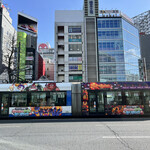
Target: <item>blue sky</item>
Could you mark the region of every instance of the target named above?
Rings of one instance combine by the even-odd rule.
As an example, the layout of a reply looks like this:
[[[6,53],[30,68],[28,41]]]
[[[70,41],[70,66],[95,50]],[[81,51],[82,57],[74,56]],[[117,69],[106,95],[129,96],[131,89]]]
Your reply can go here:
[[[13,25],[16,29],[17,25],[17,14],[18,12],[22,12],[26,14],[34,17],[38,19],[38,43],[49,42],[52,48],[53,46],[54,48],[54,26],[55,10],[81,10],[83,7],[83,1],[85,0],[3,0],[3,3],[8,5],[7,6],[10,10],[10,16],[12,17],[13,21]],[[106,10],[112,9],[116,9],[120,10],[130,17],[133,17],[139,14],[148,10],[150,10],[150,0],[99,0],[99,8],[102,9],[108,9]]]

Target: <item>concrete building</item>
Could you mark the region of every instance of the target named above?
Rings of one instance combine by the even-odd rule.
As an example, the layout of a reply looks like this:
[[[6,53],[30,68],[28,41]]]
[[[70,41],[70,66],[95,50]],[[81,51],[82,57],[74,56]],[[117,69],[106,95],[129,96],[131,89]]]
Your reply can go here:
[[[48,43],[42,43],[40,44],[39,44],[38,48],[38,52],[41,56],[43,59],[45,63],[45,77],[49,80],[54,81],[54,65],[55,61],[54,58],[55,60],[54,55],[54,48],[51,48],[50,44]]]
[[[146,68],[146,71],[143,72],[144,76],[146,76],[146,80],[149,81],[150,81],[150,34],[140,34],[140,41],[141,51],[141,55],[142,59],[145,59],[145,64],[146,65],[142,66]],[[143,77],[142,80],[144,80]]]
[[[7,80],[8,82],[8,78],[7,73],[5,70],[7,66],[8,68],[8,65],[6,61],[6,55],[9,55],[10,54],[10,50],[12,46],[12,41],[13,35],[16,40],[16,32],[13,26],[12,25],[12,20],[9,14],[9,12],[0,1],[0,15],[1,13],[0,18],[0,82],[2,82],[2,80]]]
[[[38,35],[37,28],[37,19],[20,12],[18,14],[18,27],[17,25],[18,31],[17,41],[18,45],[18,64],[19,80],[24,80],[28,81],[37,80],[38,76],[38,61],[37,44],[37,33]]]
[[[150,10],[148,11],[147,11],[136,16],[132,18],[136,27],[138,28],[140,33],[150,34]]]
[[[84,43],[84,15],[82,10],[71,10],[67,11],[65,10],[55,11],[55,57],[56,61],[55,68],[55,81],[58,82],[85,82],[85,74],[86,76],[85,69],[86,65],[85,62]]]
[[[145,80],[150,81],[150,10],[133,17],[133,18],[135,26],[139,29],[140,34],[140,38],[141,54],[142,60],[145,60],[145,66],[142,66],[146,68],[146,71],[142,72],[142,74],[144,78],[140,78],[143,80]]]
[[[84,41],[85,45],[85,49],[84,47],[85,55],[86,73],[86,82],[97,82],[98,80],[98,60],[97,43],[97,27],[96,23],[97,21],[96,19],[99,15],[99,0],[84,0],[84,21],[85,33],[84,31],[85,37]]]

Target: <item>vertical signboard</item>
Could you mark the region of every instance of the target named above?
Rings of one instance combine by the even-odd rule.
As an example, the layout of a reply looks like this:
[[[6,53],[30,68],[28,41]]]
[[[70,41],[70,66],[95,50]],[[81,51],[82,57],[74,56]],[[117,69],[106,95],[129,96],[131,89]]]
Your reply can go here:
[[[95,16],[95,0],[88,0],[88,16]]]
[[[20,79],[25,80],[25,71],[26,57],[26,40],[27,34],[24,32],[18,32],[17,35],[18,41],[17,39],[17,43],[18,51],[21,52],[17,55],[19,55],[18,59],[19,57],[19,78],[22,78]]]

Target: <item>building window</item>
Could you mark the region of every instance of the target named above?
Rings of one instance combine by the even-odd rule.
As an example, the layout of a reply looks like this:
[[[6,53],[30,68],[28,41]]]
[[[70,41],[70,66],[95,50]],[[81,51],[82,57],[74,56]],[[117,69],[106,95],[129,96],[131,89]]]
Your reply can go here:
[[[82,71],[82,65],[69,65],[69,71]]]
[[[82,40],[81,35],[69,35],[69,42],[82,42]]]
[[[82,44],[69,44],[69,51],[82,51]]]
[[[123,50],[123,41],[119,41],[121,40],[117,41],[109,41],[105,42],[107,41],[99,42],[98,45],[99,50]]]
[[[119,30],[120,31],[116,30],[110,30],[108,31],[98,31],[98,39],[118,39],[122,38],[122,32]]]
[[[111,19],[113,20],[109,19],[111,20],[104,19],[106,20],[98,19],[98,28],[120,28],[121,26],[121,21],[120,19],[116,20],[118,19]]]
[[[81,26],[69,26],[68,28],[68,32],[71,33],[81,33]]]
[[[82,75],[69,75],[69,82],[82,82]]]
[[[75,55],[72,54],[72,56],[70,53],[69,57],[69,61],[82,61],[82,55],[79,54]]]

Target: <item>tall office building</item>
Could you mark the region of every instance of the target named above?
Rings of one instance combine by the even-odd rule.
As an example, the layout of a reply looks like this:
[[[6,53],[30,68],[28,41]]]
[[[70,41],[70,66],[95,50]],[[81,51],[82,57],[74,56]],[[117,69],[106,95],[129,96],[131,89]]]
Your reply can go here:
[[[139,29],[140,34],[140,38],[141,54],[142,60],[145,60],[145,66],[142,66],[146,68],[146,71],[141,74],[143,75],[144,73],[144,79],[141,80],[145,80],[146,77],[146,80],[150,81],[150,10],[148,11],[147,11],[134,17],[133,18],[135,26]]]
[[[70,11],[61,10],[55,12],[55,55],[56,59],[55,70],[55,81],[60,82],[85,82],[85,65],[84,40],[84,15],[82,10],[68,10]]]
[[[19,12],[18,15],[18,34],[17,38],[18,48],[18,71],[20,80],[24,80],[29,81],[36,80],[38,77],[38,61],[37,44],[37,19],[36,19],[32,17]]]
[[[138,59],[140,59],[140,51],[139,38],[139,34],[138,30],[134,25],[132,20],[121,12],[117,10],[109,10],[105,11],[101,10],[100,15],[97,19],[97,25],[98,47],[98,55],[99,77],[99,81],[138,81],[139,79],[139,72]]]
[[[12,49],[12,42],[13,36],[15,41],[16,39],[16,31],[12,25],[12,20],[9,14],[9,12],[0,1],[0,15],[1,13],[0,18],[0,82],[2,82],[2,80],[6,80],[8,81],[7,71],[6,73],[5,70],[7,66],[8,68],[8,63],[6,62],[6,58],[5,56],[9,54],[10,54],[10,50]]]

